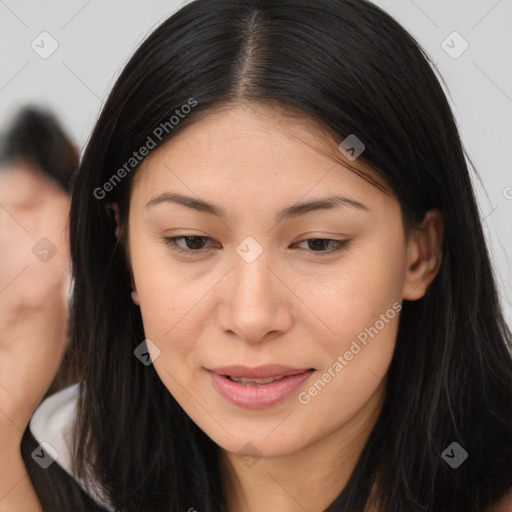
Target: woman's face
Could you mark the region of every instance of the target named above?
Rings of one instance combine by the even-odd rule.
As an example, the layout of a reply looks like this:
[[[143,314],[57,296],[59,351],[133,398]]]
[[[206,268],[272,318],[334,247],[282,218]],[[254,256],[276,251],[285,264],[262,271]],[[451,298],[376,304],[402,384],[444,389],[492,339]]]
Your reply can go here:
[[[145,331],[156,371],[166,387],[196,424],[219,445],[230,452],[268,457],[292,453],[375,415],[383,397],[385,378],[393,353],[405,283],[407,248],[398,201],[324,154],[320,149],[336,153],[337,147],[310,121],[288,118],[267,107],[237,108],[214,113],[189,126],[145,159],[132,183],[129,217],[129,247],[131,264]],[[220,373],[253,377],[249,370],[268,365],[282,365],[292,374],[273,383],[235,382]],[[325,200],[336,195],[347,199],[330,208],[299,207],[302,203]],[[269,367],[262,375],[282,377],[286,369]],[[182,203],[166,199],[162,194],[187,196]],[[174,244],[187,253],[178,252],[164,239],[178,237]],[[372,174],[371,170],[357,160],[350,163]],[[216,207],[213,213],[200,200]],[[225,369],[231,366],[242,366],[248,369]]]

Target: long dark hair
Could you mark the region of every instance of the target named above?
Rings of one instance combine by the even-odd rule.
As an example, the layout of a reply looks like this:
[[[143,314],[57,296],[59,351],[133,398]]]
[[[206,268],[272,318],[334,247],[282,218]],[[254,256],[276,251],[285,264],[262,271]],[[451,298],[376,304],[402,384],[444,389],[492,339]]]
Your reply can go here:
[[[365,0],[194,0],[161,24],[140,46],[115,83],[87,145],[74,184],[70,217],[70,235],[74,288],[71,310],[71,346],[81,377],[75,460],[78,474],[99,481],[114,506],[124,511],[226,511],[214,443],[193,423],[160,380],[152,365],[142,365],[132,352],[145,339],[140,309],[131,302],[125,240],[130,185],[137,168],[130,159],[151,137],[157,146],[217,107],[246,102],[269,104],[317,121],[335,141],[356,133],[367,148],[359,158],[377,171],[396,194],[407,226],[417,226],[429,208],[441,209],[445,224],[442,267],[422,299],[403,303],[395,352],[390,366],[383,409],[346,487],[327,511],[363,512],[375,483],[380,512],[481,512],[512,488],[512,381],[511,334],[502,316],[491,265],[461,140],[451,111],[429,57],[405,29],[380,8]],[[468,453],[468,459],[454,470],[441,454],[455,441]],[[123,235],[118,242],[106,204],[118,201]],[[169,119],[185,104],[194,105],[176,122]]]

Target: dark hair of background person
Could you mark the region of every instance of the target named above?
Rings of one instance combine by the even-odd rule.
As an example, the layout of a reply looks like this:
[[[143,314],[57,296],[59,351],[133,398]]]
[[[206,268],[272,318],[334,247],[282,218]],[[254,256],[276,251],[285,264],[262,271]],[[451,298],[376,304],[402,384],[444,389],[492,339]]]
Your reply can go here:
[[[504,320],[464,150],[452,112],[426,52],[404,28],[380,8],[364,0],[193,0],[160,25],[139,47],[115,83],[89,141],[74,183],[70,219],[70,240],[75,284],[71,310],[71,341],[81,372],[77,452],[77,470],[100,481],[115,507],[124,511],[184,511],[191,507],[204,512],[226,511],[214,442],[193,423],[160,380],[153,366],[142,365],[132,353],[145,337],[139,308],[132,303],[125,248],[130,185],[135,168],[101,201],[93,195],[145,142],[155,129],[193,96],[198,106],[168,134],[167,139],[215,109],[246,102],[266,104],[317,121],[336,142],[355,133],[367,147],[359,159],[377,170],[400,201],[407,233],[422,220],[427,209],[440,208],[445,224],[442,267],[422,299],[404,302],[382,411],[346,487],[326,511],[363,512],[373,483],[378,485],[379,512],[482,512],[501,498],[512,487],[512,380],[511,333]],[[468,451],[468,460],[453,470],[440,455],[454,441]],[[122,238],[118,244],[106,203],[119,200]]]
[[[41,171],[57,184],[65,192],[70,193],[70,183],[78,163],[78,152],[70,138],[65,132],[55,115],[46,109],[33,105],[28,105],[21,108],[17,113],[6,129],[0,145],[0,163],[4,165],[15,164],[19,162],[28,164]]]

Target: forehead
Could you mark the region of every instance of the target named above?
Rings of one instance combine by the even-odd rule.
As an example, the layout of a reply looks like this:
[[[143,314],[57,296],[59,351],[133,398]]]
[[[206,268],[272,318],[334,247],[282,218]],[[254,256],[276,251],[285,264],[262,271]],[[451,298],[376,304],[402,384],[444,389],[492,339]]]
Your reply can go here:
[[[349,162],[338,148],[339,143],[316,123],[310,119],[289,114],[268,106],[253,105],[227,108],[207,113],[148,155],[137,171],[132,184],[132,195],[142,199],[168,188],[176,189],[215,199],[219,202],[228,202],[230,196],[247,194],[246,199],[272,201],[297,200],[306,195],[313,197],[318,194],[351,192],[354,200],[384,201],[386,194],[348,167],[354,167],[365,176],[385,187],[384,182],[375,171],[361,160]]]

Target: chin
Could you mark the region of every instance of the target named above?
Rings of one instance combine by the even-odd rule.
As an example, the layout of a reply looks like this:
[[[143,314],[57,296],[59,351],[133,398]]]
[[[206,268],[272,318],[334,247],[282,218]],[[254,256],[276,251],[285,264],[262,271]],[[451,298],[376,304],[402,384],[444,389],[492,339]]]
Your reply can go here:
[[[290,455],[302,447],[292,440],[274,439],[275,440],[266,439],[258,440],[250,436],[238,436],[236,440],[232,439],[225,443],[217,443],[222,449],[236,455],[241,458],[251,458],[255,459],[279,457]]]

